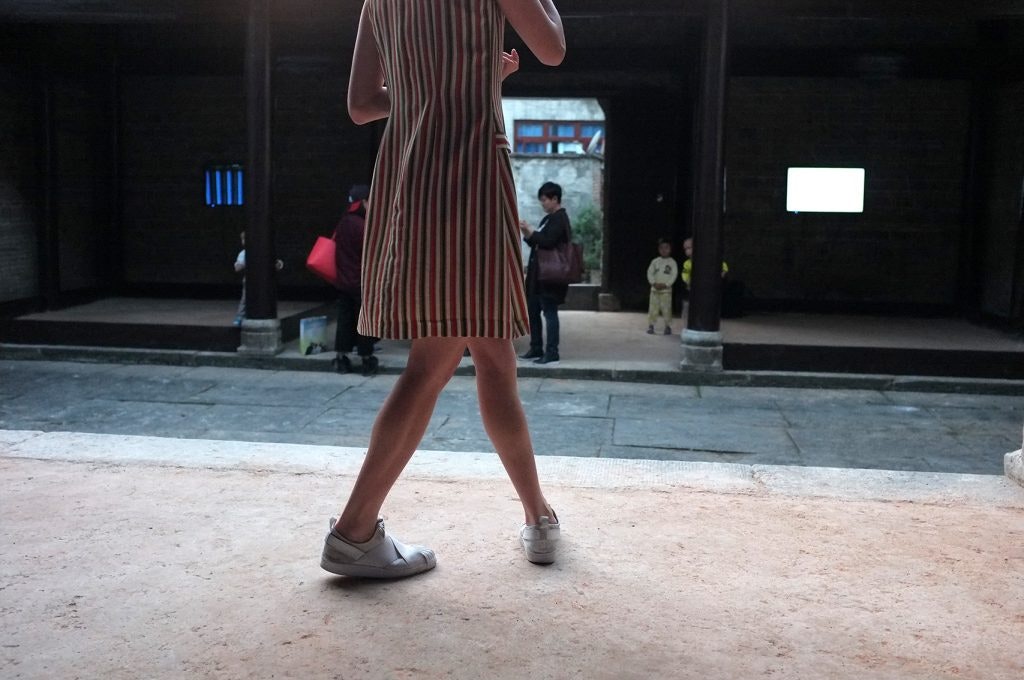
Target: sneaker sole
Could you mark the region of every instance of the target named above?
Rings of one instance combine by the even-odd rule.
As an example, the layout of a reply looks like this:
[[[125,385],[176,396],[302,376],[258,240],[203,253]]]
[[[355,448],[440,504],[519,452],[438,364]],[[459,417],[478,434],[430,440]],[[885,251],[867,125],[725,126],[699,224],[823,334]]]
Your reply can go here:
[[[525,541],[521,541],[528,561],[535,564],[550,564],[555,561],[557,552],[557,541],[531,541],[532,545],[528,547]]]
[[[401,567],[381,567],[338,562],[331,559],[325,550],[320,563],[321,568],[328,572],[338,575],[353,577],[382,579],[403,578],[427,571],[436,567],[436,558],[432,553],[425,564],[412,564]]]
[[[431,570],[436,566],[436,560],[432,560],[426,565],[408,565],[402,568],[392,568],[370,567],[357,565],[336,563],[323,558],[320,564],[321,568],[328,572],[338,575],[351,577],[381,579],[394,579],[403,578]]]

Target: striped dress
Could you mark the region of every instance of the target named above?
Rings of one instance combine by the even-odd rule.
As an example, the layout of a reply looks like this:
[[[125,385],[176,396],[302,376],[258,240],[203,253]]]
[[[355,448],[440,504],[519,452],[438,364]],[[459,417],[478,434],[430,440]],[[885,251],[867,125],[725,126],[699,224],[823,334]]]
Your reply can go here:
[[[367,216],[362,267],[363,302],[358,327],[361,334],[385,338],[458,337],[514,338],[528,332],[515,192],[501,109],[500,78],[504,18],[495,0],[366,0],[392,104],[375,167]]]

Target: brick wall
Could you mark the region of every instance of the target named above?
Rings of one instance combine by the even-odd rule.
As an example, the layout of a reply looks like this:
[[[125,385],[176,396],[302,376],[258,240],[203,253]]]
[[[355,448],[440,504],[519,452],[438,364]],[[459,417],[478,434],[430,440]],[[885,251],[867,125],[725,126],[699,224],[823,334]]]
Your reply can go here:
[[[1024,311],[1021,307],[1024,296],[1024,263],[1020,259],[1024,250],[1021,241],[1024,237],[1020,227],[1020,216],[1024,176],[1024,81],[997,87],[993,93],[988,133],[987,168],[982,180],[987,198],[982,223],[982,249],[980,266],[982,274],[982,311],[1001,317],[1014,317],[1018,324],[1024,321]],[[1011,309],[1014,281],[1017,285],[1017,309]]]
[[[762,299],[950,305],[956,298],[969,98],[968,84],[960,81],[781,78],[733,78],[730,88],[727,152],[729,180],[725,248],[732,270]],[[244,208],[209,208],[203,203],[203,169],[208,162],[246,162],[244,81],[240,75],[125,75],[121,87],[122,241],[126,283],[231,285],[238,281],[231,267],[245,221]],[[369,180],[379,125],[356,128],[345,113],[346,64],[279,68],[275,75],[273,219],[277,253],[288,265],[279,277],[282,287],[319,285],[303,268],[305,256],[316,235],[329,233],[342,209],[349,184]],[[611,100],[608,138],[610,286],[627,307],[644,307],[647,287],[642,275],[659,235],[667,235],[677,245],[689,231],[690,102],[678,93],[669,96],[632,94]],[[104,174],[103,90],[76,82],[59,88],[57,100],[64,112],[75,112],[62,129],[66,158],[79,159],[61,171],[62,285],[73,287],[94,285],[102,258],[101,217],[107,197],[88,176]],[[0,78],[0,112],[5,152],[0,160],[0,263],[0,301],[36,295],[35,188],[31,99],[30,82],[7,71]],[[786,167],[816,165],[867,168],[866,211],[861,215],[786,214],[785,210]],[[1005,265],[996,265],[987,288],[986,306],[998,314],[1009,286]],[[1007,95],[1003,108],[1010,113],[1020,102],[1019,88]],[[1012,114],[1004,113],[1002,126],[1014,130]],[[995,229],[988,243],[998,244],[1002,233]],[[1003,256],[996,245],[987,257]]]
[[[36,228],[38,187],[34,153],[34,128],[33,91],[31,79],[8,66],[0,66],[0,169],[0,303],[39,296],[38,247]]]
[[[245,227],[244,207],[209,207],[204,204],[203,171],[207,163],[246,162],[247,152],[244,82],[240,76],[135,76],[123,83],[123,148],[124,236],[126,279],[128,283],[227,284],[239,282],[231,267],[238,249],[238,235]],[[375,151],[372,142],[372,127],[358,128],[352,124],[345,109],[347,68],[340,68],[328,74],[280,72],[275,75],[272,214],[276,254],[287,265],[278,278],[281,286],[317,286],[319,281],[305,270],[305,258],[317,235],[331,233],[344,208],[350,184],[369,183]]]
[[[283,285],[321,285],[320,281],[306,271],[304,261],[317,235],[330,235],[345,209],[349,188],[356,183],[370,184],[376,152],[373,133],[383,122],[357,128],[347,114],[348,64],[341,64],[329,70],[308,72],[279,71],[275,81],[274,126],[274,178],[273,219],[279,256],[287,263],[280,280]]]
[[[724,253],[733,271],[757,298],[770,299],[928,305],[953,305],[956,299],[966,144],[968,140],[969,83],[962,81],[789,78],[733,78],[730,83],[727,137],[728,190]],[[789,166],[862,167],[866,170],[865,207],[864,214],[790,214],[785,211],[786,173]]]
[[[53,97],[55,120],[56,165],[58,198],[57,218],[58,230],[60,287],[62,293],[103,287],[112,273],[108,269],[110,253],[111,205],[110,183],[111,173],[109,89],[102,77],[66,76],[55,80]]]
[[[124,257],[124,279],[126,283],[204,284],[231,283],[236,280],[232,265],[239,248],[239,232],[245,228],[244,207],[209,207],[205,205],[204,170],[207,164],[246,161],[245,98],[241,76],[160,76],[130,76],[123,79],[121,90],[122,142],[122,237]]]

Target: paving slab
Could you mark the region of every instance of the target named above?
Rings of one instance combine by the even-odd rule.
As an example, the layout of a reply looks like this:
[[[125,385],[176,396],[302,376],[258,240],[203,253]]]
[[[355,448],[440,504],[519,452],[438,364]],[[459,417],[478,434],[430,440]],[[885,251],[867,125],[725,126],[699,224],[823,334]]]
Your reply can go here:
[[[953,432],[964,433],[1012,432],[1019,425],[1024,424],[1024,409],[1000,409],[937,407],[929,407],[928,411],[938,417],[939,421]]]
[[[782,388],[701,386],[699,390],[701,398],[710,402],[758,405],[781,407],[797,407],[839,405],[892,404],[888,394],[872,389],[832,389],[826,390],[811,388],[790,387]]]
[[[909,433],[914,431],[949,432],[942,424],[938,415],[926,408],[906,405],[888,404],[862,404],[856,405],[830,403],[818,404],[812,409],[806,407],[784,406],[780,409],[787,423],[795,429],[827,430],[856,428],[868,426],[875,430],[894,429]]]
[[[1001,394],[967,394],[955,391],[945,392],[920,392],[892,391],[885,394],[894,403],[930,407],[946,407],[969,408],[984,410],[1009,410],[1024,411],[1024,396]]]
[[[703,418],[683,414],[671,420],[656,425],[647,420],[632,418],[616,418],[613,442],[617,445],[658,447],[740,454],[775,454],[795,456],[800,452],[784,428],[776,426],[752,426],[738,417],[730,421],[720,420],[712,430]]]
[[[182,397],[187,401],[210,404],[219,403],[223,404],[277,406],[318,405],[336,398],[345,392],[349,387],[340,384],[328,385],[298,385],[293,383],[289,385],[278,385],[274,386],[260,385],[255,386],[246,382],[231,384],[214,384],[204,390]]]
[[[806,460],[813,460],[816,466],[828,467],[881,468],[893,470],[911,470],[928,471],[940,469],[947,472],[985,474],[1001,474],[1001,460],[1007,446],[996,442],[996,448],[986,448],[993,443],[987,440],[986,446],[969,447],[965,440],[945,431],[903,430],[896,428],[875,429],[858,426],[826,429],[806,428],[794,428],[787,431]]]
[[[317,567],[326,520],[346,495],[362,455],[361,449],[66,433],[0,432],[0,476],[4,491],[0,571],[0,671],[5,679],[99,677],[280,678],[694,678],[967,679],[1018,680],[1024,669],[1024,489],[1005,477],[542,457],[537,463],[566,529],[563,550],[556,565],[540,567],[525,562],[515,538],[520,508],[494,454],[419,451],[383,509],[390,530],[436,549],[439,567],[426,575],[392,583],[331,577]]]

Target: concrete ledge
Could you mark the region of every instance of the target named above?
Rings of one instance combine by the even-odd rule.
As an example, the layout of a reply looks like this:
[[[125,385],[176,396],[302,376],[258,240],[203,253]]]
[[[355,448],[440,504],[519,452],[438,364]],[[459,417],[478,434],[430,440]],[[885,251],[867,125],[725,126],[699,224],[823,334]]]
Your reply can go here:
[[[1006,454],[1004,459],[1005,475],[1009,478],[1024,487],[1024,450],[1020,450]]]
[[[546,484],[597,489],[656,489],[689,488],[712,492],[853,500],[900,501],[940,504],[981,504],[1024,509],[1024,491],[1011,480],[1002,476],[856,469],[645,460],[540,456],[536,464]],[[228,469],[356,476],[366,450],[362,448],[78,433],[0,430],[0,457],[118,465],[136,464],[187,469]],[[497,454],[486,452],[458,452],[418,450],[402,477],[421,480],[465,479],[498,481],[507,479]]]
[[[578,361],[563,359],[559,368],[546,368],[523,364],[518,367],[519,377],[597,380],[654,384],[717,386],[781,387],[977,394],[1024,395],[1024,381],[1017,380],[826,373],[755,371],[681,371],[675,361],[665,363],[637,361]],[[0,360],[70,361],[92,363],[142,364],[323,372],[331,372],[331,352],[307,357],[295,355],[248,356],[232,352],[205,352],[186,350],[157,350],[54,345],[27,345],[0,343]],[[381,356],[381,374],[400,374],[407,358],[397,350]],[[467,358],[456,371],[456,375],[474,375],[472,363]]]

